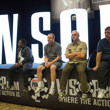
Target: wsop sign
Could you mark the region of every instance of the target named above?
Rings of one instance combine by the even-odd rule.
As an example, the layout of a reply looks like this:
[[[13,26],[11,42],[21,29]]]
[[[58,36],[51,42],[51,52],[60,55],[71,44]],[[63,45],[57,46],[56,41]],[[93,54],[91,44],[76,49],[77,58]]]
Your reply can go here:
[[[99,99],[97,98],[98,92],[98,82],[96,78],[95,79],[96,75],[93,79],[89,79],[88,84],[89,87],[88,92],[88,99],[86,100],[82,100],[81,98],[80,81],[79,83],[78,79],[74,79],[78,76],[75,75],[78,73],[74,73],[68,80],[66,88],[66,93],[67,95],[61,100],[58,99],[58,96],[60,91],[59,86],[60,88],[60,80],[61,70],[57,71],[57,76],[56,80],[55,93],[54,95],[50,95],[48,94],[50,86],[51,81],[50,80],[50,72],[46,70],[43,74],[44,74],[42,85],[44,86],[44,88],[39,94],[35,94],[35,90],[38,86],[36,71],[33,72],[36,74],[34,74],[28,78],[29,85],[28,88],[28,93],[26,93],[26,94],[22,92],[23,88],[23,84],[22,75],[20,71],[17,77],[17,80],[14,81],[14,88],[8,89],[7,89],[9,82],[8,76],[8,72],[4,73],[4,71],[1,77],[0,75],[0,100],[3,101],[8,101],[5,99],[7,98],[9,99],[8,102],[10,102],[28,105],[40,107],[54,109],[64,109],[68,108],[71,109],[75,108],[78,110],[80,110],[80,108],[85,108],[90,109],[92,110],[94,107],[94,110],[101,109],[105,110],[109,109],[110,105],[110,85],[107,86],[106,91],[105,97],[103,99]],[[92,72],[88,74],[91,74],[93,77],[95,73],[92,73]],[[32,70],[31,72],[33,73]],[[12,101],[15,100],[14,102]],[[21,100],[23,101],[20,101]],[[55,104],[52,104],[53,103]]]

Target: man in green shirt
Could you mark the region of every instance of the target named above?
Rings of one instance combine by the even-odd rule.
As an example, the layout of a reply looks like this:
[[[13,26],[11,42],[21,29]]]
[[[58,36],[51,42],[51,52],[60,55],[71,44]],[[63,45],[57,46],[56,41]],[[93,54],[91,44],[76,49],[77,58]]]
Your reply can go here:
[[[73,31],[72,34],[73,42],[71,43],[67,46],[65,55],[69,60],[65,66],[62,72],[60,83],[61,94],[60,92],[59,97],[59,98],[63,98],[66,94],[65,91],[68,77],[72,70],[76,69],[79,74],[79,78],[81,86],[82,97],[83,99],[87,98],[87,92],[88,88],[87,81],[86,73],[85,72],[87,63],[86,56],[87,52],[87,48],[86,43],[83,42],[79,40],[79,35],[78,31]]]

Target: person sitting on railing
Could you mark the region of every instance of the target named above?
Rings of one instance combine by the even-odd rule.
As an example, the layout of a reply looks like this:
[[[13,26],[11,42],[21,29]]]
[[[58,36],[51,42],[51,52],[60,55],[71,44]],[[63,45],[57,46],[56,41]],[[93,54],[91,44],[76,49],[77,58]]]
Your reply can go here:
[[[55,35],[53,33],[49,33],[47,38],[48,40],[48,44],[45,45],[44,50],[44,59],[45,63],[44,61],[39,67],[38,65],[37,72],[38,82],[38,86],[35,91],[36,95],[38,92],[39,94],[41,90],[42,92],[43,87],[42,86],[42,72],[44,69],[49,68],[50,70],[51,82],[51,86],[49,92],[50,95],[54,95],[55,91],[55,87],[56,73],[56,69],[60,67],[61,67],[62,63],[61,58],[61,48],[60,44],[53,40],[55,40]]]
[[[110,27],[106,27],[105,30],[105,38],[101,39],[98,43],[97,48],[96,65],[93,69],[95,71],[97,71],[98,77],[98,83],[99,87],[98,98],[103,98],[105,96],[107,83],[108,81],[108,75],[107,75],[110,70]]]
[[[18,51],[18,62],[12,66],[9,70],[10,70],[9,75],[9,84],[8,89],[10,89],[13,85],[13,81],[14,77],[16,74],[15,75],[16,70],[19,70],[17,69],[22,68],[23,74],[24,84],[24,88],[23,92],[26,92],[28,89],[28,80],[29,72],[28,72],[30,68],[31,68],[34,61],[34,60],[31,50],[27,45],[26,47],[26,40],[24,39],[20,39],[18,43],[18,48],[19,46]]]
[[[74,30],[73,32],[72,30],[72,34],[73,42],[68,45],[66,51],[65,55],[69,60],[65,66],[62,72],[61,78],[60,81],[60,88],[61,92],[59,94],[59,99],[61,99],[66,95],[65,91],[68,77],[70,76],[68,75],[72,72],[71,71],[76,69],[79,74],[79,78],[81,86],[82,98],[83,99],[87,99],[88,97],[87,93],[88,89],[87,79],[85,70],[86,70],[87,61],[86,57],[87,51],[87,46],[85,42],[80,41],[79,36],[80,36],[78,31]]]

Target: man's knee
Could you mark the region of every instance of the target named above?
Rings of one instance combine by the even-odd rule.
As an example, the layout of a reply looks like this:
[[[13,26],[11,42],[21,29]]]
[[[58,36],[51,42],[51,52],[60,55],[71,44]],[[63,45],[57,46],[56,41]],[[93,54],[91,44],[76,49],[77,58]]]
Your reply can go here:
[[[51,71],[56,71],[56,66],[55,65],[51,65],[50,70]]]
[[[14,70],[13,69],[9,69],[9,72],[13,72]]]
[[[81,70],[81,67],[78,71],[77,69],[78,73],[85,74],[86,70],[82,68]]]
[[[45,68],[45,66],[44,68],[41,64],[39,67],[38,65],[37,72],[42,72]]]
[[[23,67],[22,70],[24,72],[29,70],[29,68],[27,67]]]
[[[69,70],[69,69],[66,65],[62,71],[63,74],[64,72],[64,74],[70,71]]]

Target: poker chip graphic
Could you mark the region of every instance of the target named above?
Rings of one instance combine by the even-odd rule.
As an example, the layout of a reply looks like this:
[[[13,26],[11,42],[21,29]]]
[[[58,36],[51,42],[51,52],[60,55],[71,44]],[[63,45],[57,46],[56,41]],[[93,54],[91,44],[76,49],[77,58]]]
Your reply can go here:
[[[80,84],[78,80],[77,83],[75,85],[75,89],[77,93],[80,93],[81,92],[80,88]]]
[[[88,87],[89,87],[87,92],[92,94],[94,91],[94,86],[92,82],[88,82]],[[77,93],[81,93],[81,89],[80,86],[81,86],[79,81],[77,81],[75,85],[75,89]]]
[[[94,86],[92,82],[89,82],[89,88],[88,93],[91,93],[91,95],[94,91]]]
[[[46,79],[44,77],[42,80],[42,85],[43,89],[38,93],[36,95],[35,91],[38,86],[38,84],[37,75],[34,75],[34,78],[29,77],[28,80],[30,84],[28,87],[29,92],[30,91],[33,91],[34,92],[31,97],[33,98],[31,99],[33,99],[37,102],[41,102],[42,99],[48,99],[48,95],[49,97],[48,92],[48,84]]]

